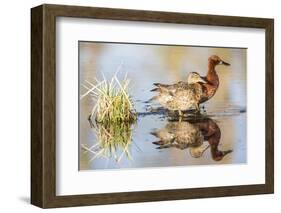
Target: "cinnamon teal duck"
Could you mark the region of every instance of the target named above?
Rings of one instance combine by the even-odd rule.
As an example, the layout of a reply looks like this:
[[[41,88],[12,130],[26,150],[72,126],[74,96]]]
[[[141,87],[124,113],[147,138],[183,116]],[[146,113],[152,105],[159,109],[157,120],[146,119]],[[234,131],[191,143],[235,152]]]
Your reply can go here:
[[[217,65],[221,65],[230,66],[230,64],[222,60],[219,56],[215,55],[213,55],[208,58],[208,68],[207,75],[204,77],[201,76],[201,78],[205,80],[207,82],[200,85],[202,86],[203,93],[200,99],[199,104],[200,104],[207,101],[212,98],[215,94],[219,86],[219,77],[215,69]]]
[[[156,88],[155,88],[150,91],[155,91],[159,93],[151,99],[157,100],[161,105],[169,110],[178,111],[180,116],[182,115],[182,111],[189,110],[187,109],[195,108],[199,111],[199,102],[203,94],[202,87],[200,83],[207,83],[197,72],[190,73],[186,82],[181,81],[175,84],[168,85],[168,84],[155,83]]]

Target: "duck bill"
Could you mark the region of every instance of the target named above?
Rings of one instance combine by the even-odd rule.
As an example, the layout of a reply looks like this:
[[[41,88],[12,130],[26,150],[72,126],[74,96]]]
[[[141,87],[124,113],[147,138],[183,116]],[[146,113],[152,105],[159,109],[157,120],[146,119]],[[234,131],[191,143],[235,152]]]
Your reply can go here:
[[[232,153],[232,150],[228,150],[226,151],[222,151],[222,155],[225,156],[230,153]]]
[[[230,66],[230,64],[222,60],[221,59],[220,64],[227,66]]]
[[[207,83],[208,82],[203,79],[201,78],[200,77],[199,82],[203,83]]]

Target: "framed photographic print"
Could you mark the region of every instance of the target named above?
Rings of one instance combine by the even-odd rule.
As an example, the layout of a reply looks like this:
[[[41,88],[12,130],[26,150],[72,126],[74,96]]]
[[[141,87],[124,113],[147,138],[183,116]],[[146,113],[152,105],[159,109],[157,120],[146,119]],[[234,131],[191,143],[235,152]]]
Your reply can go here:
[[[193,14],[55,5],[42,5],[31,9],[31,108],[32,112],[31,123],[31,203],[42,208],[153,201],[274,193],[274,186],[274,24],[273,19]]]

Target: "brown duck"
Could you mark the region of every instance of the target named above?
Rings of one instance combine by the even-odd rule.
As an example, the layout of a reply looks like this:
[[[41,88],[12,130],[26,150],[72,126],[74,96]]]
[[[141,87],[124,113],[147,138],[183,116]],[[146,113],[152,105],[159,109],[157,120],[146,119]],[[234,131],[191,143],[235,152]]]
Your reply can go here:
[[[208,68],[207,75],[204,77],[200,77],[206,81],[206,83],[201,84],[203,92],[199,102],[199,104],[207,101],[212,98],[215,94],[219,86],[219,77],[215,69],[216,66],[219,65],[223,65],[230,66],[230,64],[222,60],[221,58],[216,55],[213,55],[208,58]]]

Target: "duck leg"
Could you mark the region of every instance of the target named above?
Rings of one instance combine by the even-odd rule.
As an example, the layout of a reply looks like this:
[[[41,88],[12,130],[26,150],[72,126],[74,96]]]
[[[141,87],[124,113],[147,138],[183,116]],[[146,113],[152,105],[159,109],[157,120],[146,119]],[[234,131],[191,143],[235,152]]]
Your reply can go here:
[[[200,108],[198,103],[196,104],[195,105],[197,115],[199,113],[200,115]]]
[[[181,110],[178,110],[179,117],[182,117],[183,114]]]
[[[183,114],[181,110],[178,110],[179,118],[179,122],[183,121],[182,120]]]

